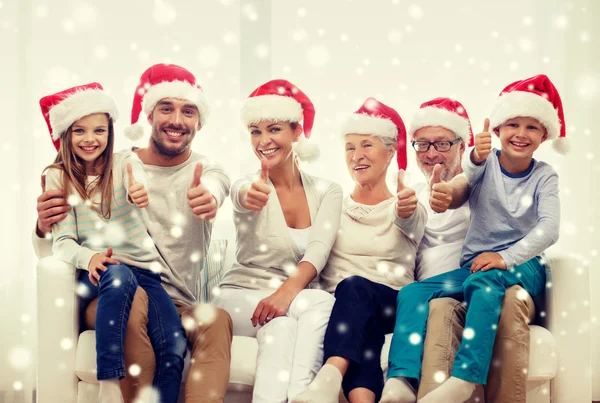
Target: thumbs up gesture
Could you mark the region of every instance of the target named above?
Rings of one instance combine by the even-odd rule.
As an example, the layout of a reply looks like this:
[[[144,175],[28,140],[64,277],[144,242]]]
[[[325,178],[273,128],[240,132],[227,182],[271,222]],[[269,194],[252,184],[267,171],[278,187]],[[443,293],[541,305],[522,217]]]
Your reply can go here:
[[[433,173],[430,180],[430,206],[433,211],[437,213],[443,213],[447,211],[451,204],[453,199],[453,190],[451,186],[441,180],[441,176],[444,165],[438,164],[434,166]]]
[[[138,208],[142,208],[147,207],[149,203],[148,198],[148,194],[142,183],[138,183],[135,179],[131,163],[128,163],[127,166],[128,182],[129,180],[128,193],[130,198],[132,202],[136,204]]]
[[[268,184],[269,176],[267,159],[261,158],[261,171],[259,179],[253,182],[247,192],[243,200],[244,207],[250,210],[256,211],[260,211],[264,208],[268,201],[271,190],[270,186]]]
[[[187,196],[189,201],[188,203],[191,208],[193,213],[198,220],[209,220],[215,217],[218,209],[216,200],[207,188],[201,184],[201,178],[203,170],[203,164],[198,162],[194,170],[193,179],[189,190],[188,191]]]
[[[404,185],[404,180],[405,170],[399,170],[398,174],[397,185],[397,189],[396,212],[399,217],[403,218],[407,218],[411,216],[414,212],[416,210],[418,201],[416,196],[416,192],[412,189],[408,188]]]
[[[492,146],[492,137],[489,131],[490,122],[487,117],[484,122],[484,127],[483,131],[475,136],[475,147],[471,154],[471,160],[474,164],[479,165],[485,161],[491,152]]]

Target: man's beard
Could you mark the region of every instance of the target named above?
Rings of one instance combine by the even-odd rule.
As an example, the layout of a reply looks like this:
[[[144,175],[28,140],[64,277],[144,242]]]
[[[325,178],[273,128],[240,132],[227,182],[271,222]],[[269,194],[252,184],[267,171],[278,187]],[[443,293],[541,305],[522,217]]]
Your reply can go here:
[[[188,149],[190,144],[189,142],[185,143],[181,145],[181,149],[174,149],[166,147],[159,139],[158,133],[152,133],[151,139],[158,153],[166,157],[174,158],[180,155]],[[168,130],[169,128],[164,129]]]

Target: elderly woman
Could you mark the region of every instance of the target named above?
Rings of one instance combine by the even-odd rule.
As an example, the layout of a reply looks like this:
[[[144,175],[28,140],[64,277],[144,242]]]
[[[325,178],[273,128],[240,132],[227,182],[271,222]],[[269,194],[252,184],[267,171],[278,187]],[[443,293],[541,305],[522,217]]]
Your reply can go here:
[[[322,288],[335,294],[336,300],[326,332],[324,344],[325,363],[307,390],[291,402],[296,403],[337,403],[340,387],[350,402],[374,402],[380,399],[383,386],[383,375],[380,363],[380,356],[386,333],[392,333],[395,324],[396,298],[401,287],[414,281],[414,265],[417,248],[423,235],[427,216],[425,208],[418,202],[414,191],[403,185],[403,174],[406,167],[406,130],[397,111],[370,97],[343,126],[347,167],[356,184],[353,192],[344,199],[340,230],[326,266],[321,274]],[[396,151],[399,170],[397,194],[392,193],[386,183],[386,173]]]
[[[257,338],[258,348],[256,375],[252,402],[284,403],[304,390],[312,380],[323,361],[323,338],[334,301],[333,296],[317,287],[316,278],[325,265],[338,230],[343,196],[341,188],[338,184],[307,174],[300,169],[298,160],[309,160],[317,156],[314,147],[307,139],[310,135],[315,111],[310,99],[298,88],[285,80],[273,80],[261,86],[252,93],[242,109],[242,120],[248,131],[253,151],[261,163],[260,174],[244,176],[233,184],[231,189],[237,237],[236,263],[224,276],[215,304],[229,312],[233,319],[233,334]]]

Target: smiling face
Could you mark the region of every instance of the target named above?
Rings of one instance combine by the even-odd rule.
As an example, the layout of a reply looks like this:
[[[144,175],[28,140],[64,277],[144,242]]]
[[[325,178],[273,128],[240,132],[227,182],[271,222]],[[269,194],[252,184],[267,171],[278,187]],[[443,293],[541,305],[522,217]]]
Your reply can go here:
[[[443,152],[438,152],[432,144],[427,152],[416,152],[417,165],[429,181],[434,169],[435,164],[442,164],[443,168],[441,176],[442,180],[448,181],[458,174],[462,172],[461,163],[462,156],[465,150],[465,146],[464,142],[459,142],[451,147],[449,151]],[[438,126],[428,126],[420,129],[415,132],[413,138],[414,141],[424,141],[429,142],[444,141],[453,142],[457,137],[451,130]]]
[[[106,150],[109,138],[109,119],[105,113],[96,113],[84,117],[73,123],[69,129],[70,145],[73,152],[83,162],[87,175],[96,175],[95,168],[96,161],[103,153]]]
[[[152,126],[152,134],[151,139],[157,151],[161,154],[168,157],[175,157],[180,155],[190,148],[190,145],[197,131],[201,128],[199,111],[197,107],[189,101],[171,98],[164,98],[158,102],[153,111],[148,117],[148,121]]]
[[[279,122],[272,120],[267,120],[256,123],[252,123],[247,127],[251,136],[251,144],[255,153],[259,159],[265,158],[270,169],[276,168],[286,162],[293,161],[293,145],[302,133],[302,127],[299,123]]]
[[[499,138],[501,143],[502,151],[506,156],[516,160],[521,159],[531,159],[535,150],[538,148],[541,143],[547,139],[547,132],[543,125],[535,118],[527,117],[516,117],[505,122],[495,131]]]
[[[356,183],[362,186],[367,185],[375,185],[385,180],[387,170],[396,149],[392,146],[387,147],[378,136],[355,134],[347,134],[345,137],[345,159],[348,170],[351,176]]]

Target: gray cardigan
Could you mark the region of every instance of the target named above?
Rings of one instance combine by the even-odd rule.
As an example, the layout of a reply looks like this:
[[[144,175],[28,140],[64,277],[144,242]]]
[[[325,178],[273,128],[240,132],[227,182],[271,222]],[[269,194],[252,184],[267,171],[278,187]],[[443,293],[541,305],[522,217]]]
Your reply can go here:
[[[343,194],[341,187],[336,183],[320,178],[312,176],[300,171],[302,181],[309,207],[311,222],[308,244],[304,256],[300,253],[289,232],[277,194],[270,182],[272,188],[267,205],[259,212],[247,210],[239,203],[238,196],[242,187],[251,183],[257,175],[251,174],[245,175],[234,183],[231,188],[231,197],[233,204],[236,229],[236,262],[225,274],[221,282],[221,287],[260,290],[278,288],[297,267],[300,262],[307,261],[317,269],[317,277],[325,265],[338,232],[341,213]]]

